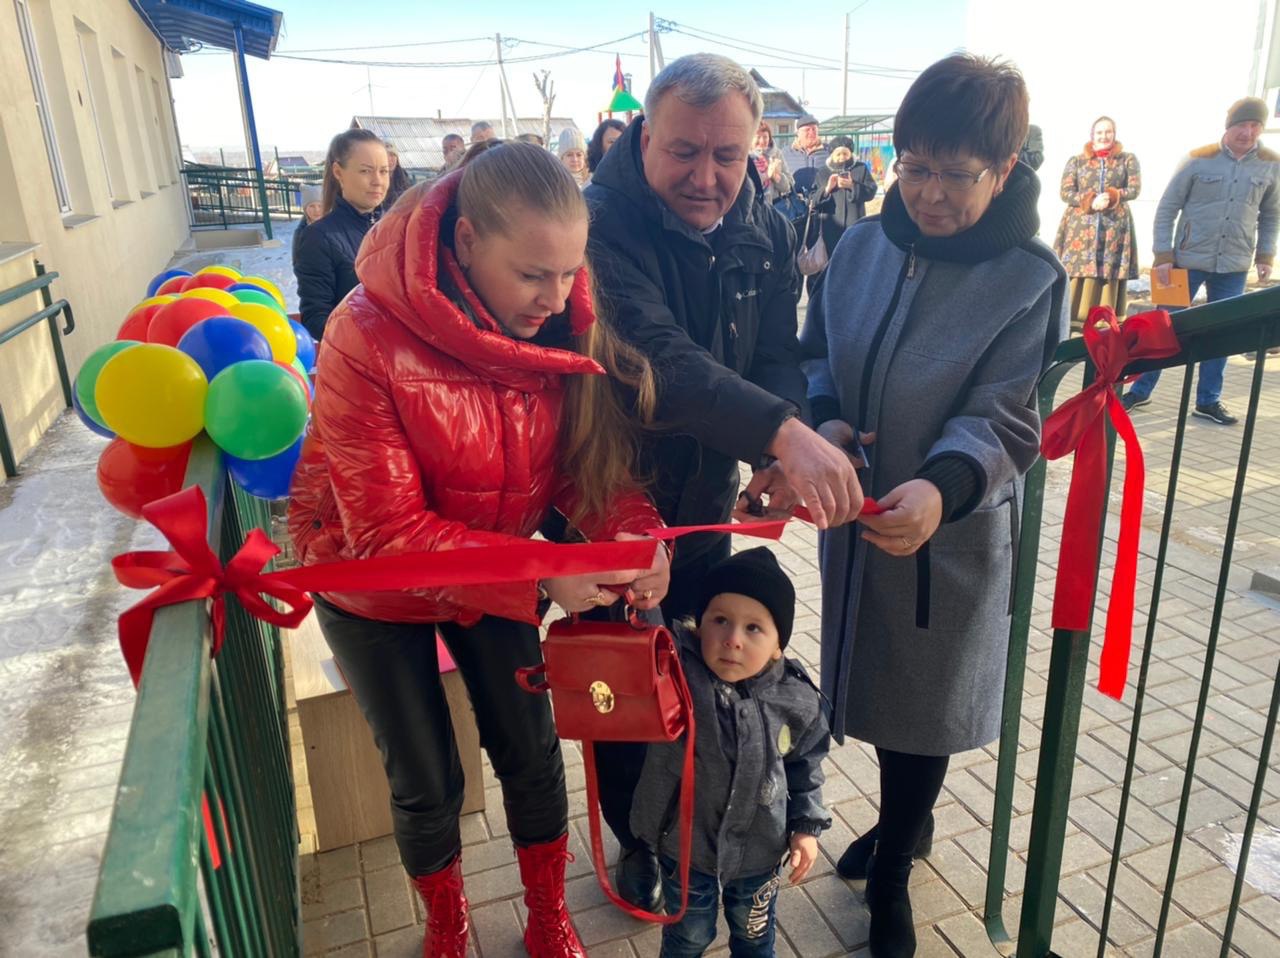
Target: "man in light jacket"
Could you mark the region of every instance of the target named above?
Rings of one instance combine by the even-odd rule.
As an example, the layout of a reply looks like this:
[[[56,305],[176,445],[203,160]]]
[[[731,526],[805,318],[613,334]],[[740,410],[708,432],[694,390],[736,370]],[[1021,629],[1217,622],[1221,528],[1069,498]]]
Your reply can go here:
[[[1159,202],[1154,224],[1154,268],[1157,282],[1168,284],[1172,267],[1188,269],[1189,292],[1193,299],[1203,285],[1211,302],[1243,294],[1250,263],[1255,263],[1259,280],[1265,283],[1271,275],[1280,223],[1280,155],[1258,142],[1270,111],[1262,99],[1248,97],[1237,101],[1228,111],[1225,134],[1220,141],[1194,150],[1182,161]],[[1203,360],[1199,369],[1194,415],[1225,426],[1238,422],[1221,401],[1226,358]],[[1147,404],[1161,372],[1157,370],[1144,374],[1121,400],[1127,409]]]

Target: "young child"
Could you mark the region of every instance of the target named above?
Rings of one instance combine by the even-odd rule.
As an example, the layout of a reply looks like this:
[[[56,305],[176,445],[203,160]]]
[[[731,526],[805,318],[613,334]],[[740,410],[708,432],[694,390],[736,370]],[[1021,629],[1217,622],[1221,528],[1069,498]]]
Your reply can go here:
[[[790,882],[798,882],[807,874],[817,857],[817,835],[832,823],[821,799],[822,761],[829,747],[829,731],[819,692],[797,662],[782,657],[791,633],[795,607],[795,589],[768,548],[753,548],[721,562],[709,571],[700,589],[697,622],[677,623],[674,631],[694,703],[696,723],[696,781],[689,905],[684,919],[663,929],[662,958],[701,956],[714,940],[721,893],[733,957],[774,955],[775,911],[782,857],[789,852]],[[667,913],[675,913],[680,904],[678,799],[685,743],[679,741],[649,746],[631,812],[632,831],[659,852]]]

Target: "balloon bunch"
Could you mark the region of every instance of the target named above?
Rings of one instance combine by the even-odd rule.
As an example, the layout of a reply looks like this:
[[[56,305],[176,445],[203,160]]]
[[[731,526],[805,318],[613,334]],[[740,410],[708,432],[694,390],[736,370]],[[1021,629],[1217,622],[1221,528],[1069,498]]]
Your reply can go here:
[[[286,314],[284,297],[275,285],[262,277],[244,276],[229,266],[208,266],[194,274],[173,269],[156,276],[148,286],[147,297],[128,313],[114,340],[96,349],[83,364],[73,388],[73,405],[82,422],[95,433],[113,440],[98,460],[98,482],[107,501],[128,515],[140,517],[142,505],[181,489],[192,441],[203,429],[221,449],[231,477],[250,494],[265,499],[285,498],[299,457],[312,395],[316,343],[304,327]]]

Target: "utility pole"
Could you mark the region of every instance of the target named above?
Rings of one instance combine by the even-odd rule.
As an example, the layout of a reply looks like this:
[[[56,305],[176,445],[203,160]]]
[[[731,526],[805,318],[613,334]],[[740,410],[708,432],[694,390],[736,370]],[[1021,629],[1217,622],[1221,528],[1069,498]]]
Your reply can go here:
[[[366,64],[366,74],[370,115],[375,116],[374,102],[372,93],[373,87],[371,80],[371,68]]]
[[[649,30],[648,34],[651,78],[651,83],[656,76],[665,66],[654,14],[650,11],[649,16]]]
[[[842,97],[841,116],[847,116],[848,112],[847,103],[849,59],[850,35],[850,12],[846,12],[844,19],[844,49],[842,79]]]
[[[500,95],[502,114],[503,139],[510,139],[510,134],[508,125],[507,106],[507,91],[502,56],[502,41],[500,33],[495,35],[497,63],[499,75]]]

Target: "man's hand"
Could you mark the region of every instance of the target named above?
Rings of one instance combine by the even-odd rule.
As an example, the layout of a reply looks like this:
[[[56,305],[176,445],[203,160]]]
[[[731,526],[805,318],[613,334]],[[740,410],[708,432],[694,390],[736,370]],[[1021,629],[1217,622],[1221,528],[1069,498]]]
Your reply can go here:
[[[937,487],[926,479],[912,479],[900,485],[878,500],[882,512],[876,515],[861,516],[858,521],[867,528],[862,538],[889,554],[900,557],[912,555],[936,532],[942,518],[942,497]]]
[[[791,869],[789,880],[792,884],[796,884],[805,878],[816,861],[818,849],[816,836],[807,834],[795,833],[790,836],[788,865]]]
[[[1170,285],[1171,279],[1171,271],[1173,267],[1173,263],[1165,263],[1153,267],[1152,272],[1160,286],[1166,286]]]
[[[740,495],[735,506],[733,517],[741,522],[755,522],[790,518],[800,498],[792,488],[780,466],[776,462],[755,472],[746,488]]]
[[[856,517],[862,508],[863,494],[853,467],[847,455],[834,447],[817,433],[793,417],[784,421],[765,451],[774,457],[789,486],[804,502],[819,529],[826,529],[844,524]]]
[[[1259,262],[1256,265],[1256,270],[1259,282],[1264,283],[1268,282],[1272,273],[1272,264]]]

